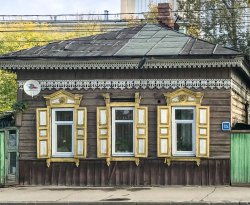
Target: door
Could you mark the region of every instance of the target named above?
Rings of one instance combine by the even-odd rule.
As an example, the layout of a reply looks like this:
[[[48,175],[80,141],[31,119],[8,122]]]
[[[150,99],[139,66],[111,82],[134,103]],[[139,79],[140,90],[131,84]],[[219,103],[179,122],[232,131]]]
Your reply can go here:
[[[17,136],[18,138],[17,131],[18,130],[12,129],[14,130],[9,130],[7,131],[6,150],[6,184],[14,184],[18,183],[18,146],[17,141],[18,143]]]
[[[5,182],[5,142],[4,138],[5,140],[4,135],[5,133],[2,131],[0,131],[0,185],[3,185]]]

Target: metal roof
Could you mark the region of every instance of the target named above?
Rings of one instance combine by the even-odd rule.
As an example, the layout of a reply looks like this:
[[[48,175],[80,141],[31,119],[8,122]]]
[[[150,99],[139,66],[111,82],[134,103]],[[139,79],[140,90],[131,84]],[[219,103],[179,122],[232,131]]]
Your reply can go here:
[[[0,57],[1,58],[50,58],[52,57],[57,58],[67,57],[65,58],[82,57],[107,57],[140,56],[182,56],[189,55],[187,56],[202,55],[236,55],[241,54],[240,52],[229,48],[227,48],[201,40],[193,38],[187,35],[180,33],[159,25],[148,24],[135,27],[127,28],[116,31],[86,37],[54,42],[44,46],[40,46],[7,54]]]

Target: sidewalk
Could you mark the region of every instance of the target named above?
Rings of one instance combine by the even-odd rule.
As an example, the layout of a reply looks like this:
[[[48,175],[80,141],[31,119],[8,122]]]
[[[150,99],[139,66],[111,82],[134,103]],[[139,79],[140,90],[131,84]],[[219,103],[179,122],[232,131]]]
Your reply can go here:
[[[29,186],[17,186],[19,187],[0,188],[0,204],[5,204],[9,203],[18,204],[49,204],[53,203],[66,204],[134,204],[132,205],[141,204],[162,204],[218,204],[250,204],[250,187],[229,187],[222,186],[217,187],[211,186],[207,187],[181,186],[159,187],[130,187],[120,188],[106,187],[102,188],[86,187],[44,186],[37,187]]]

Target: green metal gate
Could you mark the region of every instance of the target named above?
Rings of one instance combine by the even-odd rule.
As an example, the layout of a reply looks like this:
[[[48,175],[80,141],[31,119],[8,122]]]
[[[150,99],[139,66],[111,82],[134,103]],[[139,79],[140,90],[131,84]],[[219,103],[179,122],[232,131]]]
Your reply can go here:
[[[239,131],[240,132],[235,132],[231,134],[231,184],[249,184],[250,186],[250,131],[246,132],[242,131],[243,132]]]
[[[4,132],[0,132],[0,185],[3,185],[5,182],[5,143]]]
[[[8,129],[4,129],[0,130],[0,186],[3,185],[8,185],[17,184],[18,182],[18,132],[15,128],[11,129],[10,128]]]

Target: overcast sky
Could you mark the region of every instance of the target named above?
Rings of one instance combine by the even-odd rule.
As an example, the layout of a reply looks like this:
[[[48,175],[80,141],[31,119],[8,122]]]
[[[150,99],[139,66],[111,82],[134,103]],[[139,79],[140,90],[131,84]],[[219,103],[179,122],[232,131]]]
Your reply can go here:
[[[25,15],[30,14],[46,15],[55,14],[71,14],[92,13],[103,13],[104,10],[109,10],[110,13],[120,13],[120,0],[0,0],[0,15]]]

